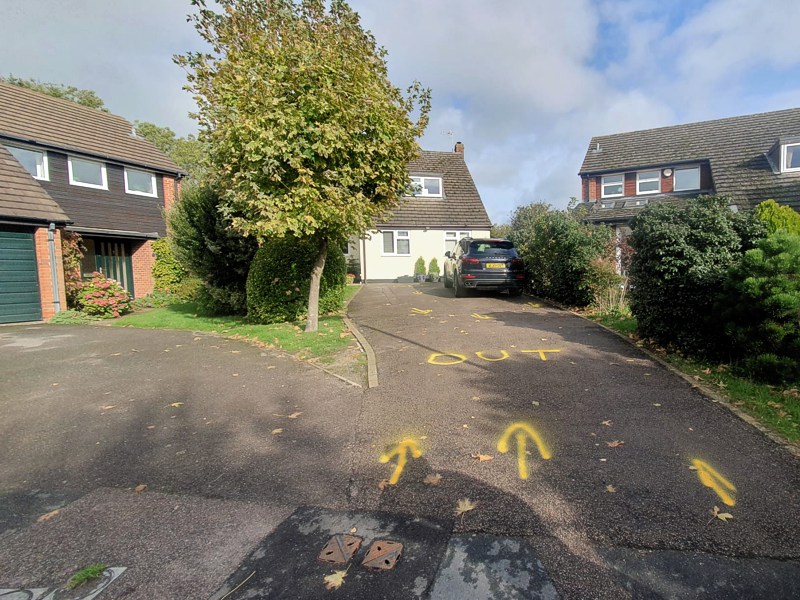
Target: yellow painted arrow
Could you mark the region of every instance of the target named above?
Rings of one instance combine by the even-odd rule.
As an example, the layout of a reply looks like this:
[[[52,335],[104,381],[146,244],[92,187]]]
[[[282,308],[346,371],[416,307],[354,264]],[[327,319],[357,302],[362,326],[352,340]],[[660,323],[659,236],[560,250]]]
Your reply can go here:
[[[419,314],[426,315],[432,312],[432,309],[428,309],[426,310],[415,308],[411,308],[411,311],[416,314]]]
[[[389,480],[390,485],[397,484],[407,462],[407,457],[409,450],[414,459],[422,456],[422,452],[420,451],[416,442],[413,438],[406,438],[388,453],[382,454],[380,458],[380,463],[384,464],[390,461],[392,457],[397,456],[397,464],[395,470]]]
[[[727,479],[707,463],[698,459],[694,459],[691,464],[696,470],[701,483],[705,486],[711,488],[727,506],[734,506],[736,502],[732,494],[736,492],[735,486]]]
[[[477,319],[486,320],[493,319],[493,317],[489,315],[485,315],[477,313],[472,313],[471,315],[472,317]]]
[[[511,425],[506,429],[497,446],[498,451],[506,454],[509,450],[509,441],[513,434],[517,443],[518,467],[520,478],[524,480],[528,478],[528,470],[526,454],[526,436],[534,441],[541,456],[544,460],[550,459],[552,455],[550,451],[544,443],[541,437],[535,429],[526,423],[518,422]]]

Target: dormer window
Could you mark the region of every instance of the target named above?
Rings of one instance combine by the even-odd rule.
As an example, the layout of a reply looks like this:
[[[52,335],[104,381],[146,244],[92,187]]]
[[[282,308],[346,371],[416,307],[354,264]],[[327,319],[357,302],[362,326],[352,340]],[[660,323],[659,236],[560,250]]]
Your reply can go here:
[[[46,152],[24,148],[8,146],[7,149],[16,159],[35,179],[44,180],[48,180],[48,164]]]
[[[700,190],[700,167],[678,168],[674,168],[674,182],[673,191],[681,191]]]
[[[414,195],[422,197],[442,197],[442,177],[411,176],[411,179]]]
[[[783,146],[783,150],[782,171],[787,172],[800,171],[800,143],[795,144],[788,144]]]
[[[152,197],[157,197],[156,177],[154,173],[126,168],[124,170],[124,175],[125,189],[126,193]]]
[[[661,174],[659,169],[654,171],[647,171],[637,172],[636,176],[637,186],[637,195],[659,193],[660,191],[660,182]]]
[[[68,168],[69,182],[71,185],[108,190],[106,167],[104,163],[79,158],[70,156],[68,159]]]
[[[624,175],[620,174],[616,175],[608,175],[602,177],[601,190],[601,194],[602,198],[617,197],[623,196],[624,180]]]

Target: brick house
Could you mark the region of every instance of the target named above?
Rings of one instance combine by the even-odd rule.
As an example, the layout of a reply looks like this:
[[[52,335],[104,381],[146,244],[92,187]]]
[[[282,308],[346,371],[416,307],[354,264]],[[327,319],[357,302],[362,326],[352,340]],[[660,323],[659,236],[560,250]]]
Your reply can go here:
[[[135,135],[132,124],[118,116],[16,86],[0,82],[0,265],[0,323],[45,319],[64,307],[60,238],[61,229],[80,233],[87,250],[81,269],[85,275],[97,270],[117,280],[136,298],[153,291],[152,267],[153,261],[152,242],[166,233],[163,212],[180,195],[181,169],[146,140]],[[24,257],[19,254],[19,245],[25,246]],[[30,300],[38,296],[38,304]]]
[[[391,211],[375,223],[375,227],[359,239],[351,239],[347,246],[346,257],[359,264],[362,280],[374,282],[394,282],[413,275],[415,262],[420,256],[424,258],[426,267],[435,256],[441,267],[445,251],[451,250],[462,237],[489,237],[491,223],[464,158],[464,145],[458,142],[452,152],[424,151],[408,167],[409,174],[418,191],[414,196],[406,197]]]
[[[582,202],[577,206],[584,210],[587,222],[609,224],[622,234],[627,233],[630,220],[648,204],[659,203],[685,204],[698,195],[717,194],[728,197],[732,210],[750,210],[763,201],[771,199],[800,211],[800,108],[639,131],[592,137],[579,173],[582,186]]]

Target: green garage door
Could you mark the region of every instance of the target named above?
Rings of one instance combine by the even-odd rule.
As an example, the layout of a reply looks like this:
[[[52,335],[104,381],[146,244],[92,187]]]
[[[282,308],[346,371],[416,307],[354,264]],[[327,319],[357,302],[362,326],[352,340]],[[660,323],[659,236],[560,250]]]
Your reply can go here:
[[[6,323],[41,320],[41,308],[33,233],[23,229],[0,226],[0,323]]]

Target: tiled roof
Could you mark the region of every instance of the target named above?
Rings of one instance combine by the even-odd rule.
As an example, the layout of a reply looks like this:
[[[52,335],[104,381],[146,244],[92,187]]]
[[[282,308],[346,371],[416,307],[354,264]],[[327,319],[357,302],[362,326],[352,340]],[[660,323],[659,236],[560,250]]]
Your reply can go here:
[[[584,221],[595,223],[620,223],[629,221],[648,205],[657,204],[670,204],[680,206],[686,206],[694,196],[708,194],[708,191],[702,191],[689,194],[662,194],[647,196],[645,205],[633,206],[632,201],[642,200],[642,196],[610,200],[603,200],[602,203],[593,201],[579,203],[574,210],[581,215]],[[609,206],[604,209],[603,205]]]
[[[9,218],[22,221],[38,221],[62,223],[69,222],[69,218],[58,205],[29,173],[19,163],[8,151],[4,146],[0,145],[0,218]]]
[[[767,155],[779,139],[791,136],[800,136],[800,108],[610,135],[593,137],[580,170],[580,175],[615,172],[704,160],[709,160],[716,193],[732,197],[734,203],[749,209],[762,201],[771,198],[800,210],[800,173],[775,173]]]
[[[148,141],[140,137],[131,136],[132,124],[121,117],[0,81],[0,137],[10,137],[107,159],[112,161],[147,167],[169,173],[180,173],[181,169]]]
[[[474,229],[489,229],[491,224],[474,182],[465,162],[463,153],[457,152],[422,151],[420,157],[409,164],[408,170],[411,175],[418,174],[441,176],[443,181],[443,198],[418,197],[406,198],[384,219],[378,221],[378,225],[383,227],[436,228],[459,227]]]

